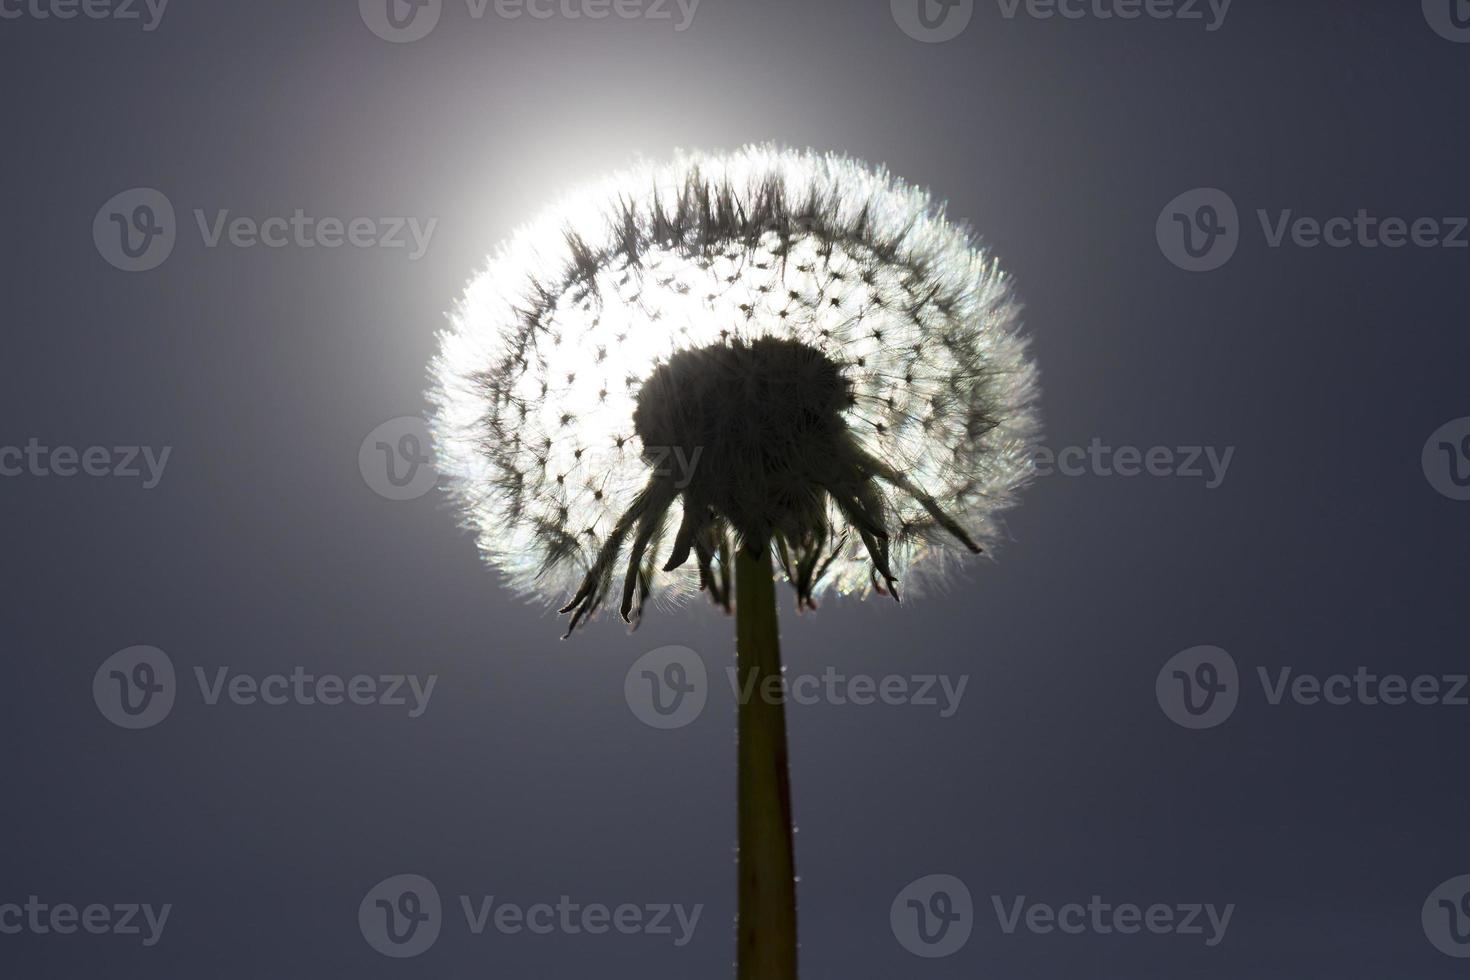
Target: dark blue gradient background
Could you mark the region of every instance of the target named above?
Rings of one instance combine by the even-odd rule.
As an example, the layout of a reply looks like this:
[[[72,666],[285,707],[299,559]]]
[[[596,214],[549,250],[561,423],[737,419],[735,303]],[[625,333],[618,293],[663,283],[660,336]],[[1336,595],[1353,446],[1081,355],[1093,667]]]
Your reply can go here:
[[[1227,481],[1046,477],[1024,496],[1003,554],[945,594],[892,605],[835,601],[799,620],[782,607],[790,670],[971,675],[957,716],[906,707],[796,706],[790,716],[806,978],[1454,978],[1466,970],[1425,941],[1419,907],[1436,884],[1470,870],[1464,754],[1470,708],[1269,707],[1254,686],[1224,727],[1189,733],[1158,710],[1153,679],[1167,658],[1198,643],[1227,647],[1244,670],[1465,672],[1468,505],[1439,496],[1420,472],[1420,447],[1439,425],[1470,413],[1465,309],[1470,251],[1267,248],[1253,212],[1442,216],[1467,214],[1469,49],[1433,34],[1415,2],[1236,0],[1221,31],[1179,21],[1007,20],[987,1],[959,40],[924,46],[902,34],[883,0],[705,0],[684,34],[665,21],[471,20],[456,0],[428,39],[391,46],[368,32],[353,4],[174,0],[157,32],[112,22],[1,20],[0,444],[173,446],[164,482],[18,478],[0,481],[4,582],[0,901],[173,903],[164,942],[149,950],[121,937],[0,935],[0,976],[22,978],[707,978],[733,973],[734,703],[722,682],[698,722],[674,733],[644,727],[623,702],[623,676],[636,657],[665,643],[693,646],[719,674],[732,652],[733,623],[702,606],[653,613],[633,636],[606,619],[564,644],[556,619],[502,591],[436,495],[398,504],[373,494],[357,471],[358,444],[380,422],[424,411],[425,370],[443,314],[488,250],[565,186],[643,156],[768,140],[847,152],[930,186],[983,235],[1018,281],[1043,374],[1048,443],[1237,447]],[[412,961],[381,958],[359,936],[356,905],[373,883],[401,871],[428,875],[452,906],[460,893],[533,901],[704,903],[691,945],[645,936],[468,936],[455,909],[434,949]],[[193,669],[438,674],[428,713],[325,707],[205,707],[192,687]],[[988,896],[1084,902],[1095,892],[1111,901],[1236,903],[1227,941],[1210,950],[1197,937],[1002,935]],[[439,217],[430,252],[204,249],[190,211],[284,214]],[[159,187],[180,211],[180,244],[161,269],[131,276],[104,264],[90,239],[93,214],[115,192]],[[1153,236],[1164,203],[1198,185],[1226,189],[1248,225],[1238,253],[1221,271],[1190,275],[1166,262]],[[915,959],[891,935],[888,906],[903,885],[931,872],[961,876],[978,903],[976,936],[950,959]],[[135,643],[167,650],[186,688],[163,725],[128,733],[103,720],[89,694],[102,659]]]

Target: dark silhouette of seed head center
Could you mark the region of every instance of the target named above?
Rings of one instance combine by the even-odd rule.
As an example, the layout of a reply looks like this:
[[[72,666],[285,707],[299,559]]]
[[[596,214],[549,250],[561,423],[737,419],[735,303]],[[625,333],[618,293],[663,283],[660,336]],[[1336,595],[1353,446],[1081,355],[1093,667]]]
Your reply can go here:
[[[743,543],[756,547],[766,544],[775,532],[795,540],[811,534],[825,519],[824,487],[842,482],[842,464],[853,448],[842,413],[851,401],[851,388],[837,365],[819,351],[793,340],[769,337],[679,352],[655,369],[640,391],[633,422],[651,466],[670,457],[692,462],[687,473],[680,473],[686,506],[709,507],[735,529]]]

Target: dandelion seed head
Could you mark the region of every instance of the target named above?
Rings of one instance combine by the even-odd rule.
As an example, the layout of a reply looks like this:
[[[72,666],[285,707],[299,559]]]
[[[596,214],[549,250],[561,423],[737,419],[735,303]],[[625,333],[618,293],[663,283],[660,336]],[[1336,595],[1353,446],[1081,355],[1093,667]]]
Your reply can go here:
[[[519,590],[553,599],[572,598],[573,626],[592,615],[621,577],[624,616],[631,619],[649,598],[678,598],[702,589],[728,608],[731,549],[769,541],[802,605],[826,593],[896,592],[897,581],[943,577],[956,558],[994,545],[1001,515],[1032,474],[1038,380],[1018,324],[1019,305],[995,261],[922,190],[851,159],[760,146],[725,155],[684,154],[669,164],[638,167],[576,192],[506,241],[469,284],[441,336],[430,395],[437,461],[484,557]]]

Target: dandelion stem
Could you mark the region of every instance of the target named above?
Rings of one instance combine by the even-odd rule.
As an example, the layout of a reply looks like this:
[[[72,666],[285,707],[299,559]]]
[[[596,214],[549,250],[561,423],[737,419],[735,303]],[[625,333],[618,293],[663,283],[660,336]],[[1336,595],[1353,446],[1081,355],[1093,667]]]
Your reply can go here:
[[[737,669],[744,694],[738,707],[738,810],[739,874],[737,980],[795,980],[797,973],[796,905],[792,815],[784,703],[780,685],[781,669],[775,587],[769,544],[761,543],[754,555],[748,547],[740,547],[736,559]]]

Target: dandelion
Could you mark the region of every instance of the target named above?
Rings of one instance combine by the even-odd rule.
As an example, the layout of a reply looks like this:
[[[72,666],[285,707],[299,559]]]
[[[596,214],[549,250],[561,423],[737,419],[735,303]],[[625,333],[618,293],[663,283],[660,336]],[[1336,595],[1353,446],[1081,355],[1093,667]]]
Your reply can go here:
[[[779,572],[803,610],[827,594],[900,596],[900,586],[937,580],[997,540],[1000,516],[1030,475],[1037,431],[1036,382],[1009,282],[994,262],[924,191],[848,158],[752,147],[727,156],[685,154],[669,165],[640,167],[578,192],[512,237],[469,284],[442,337],[430,394],[438,463],[485,559],[518,591],[565,602],[569,635],[614,599],[623,619],[635,625],[650,599],[678,600],[701,592],[737,618],[737,668],[757,682],[780,673],[773,575]],[[795,977],[795,902],[784,718],[781,707],[757,696],[739,707],[740,834],[739,977]]]

